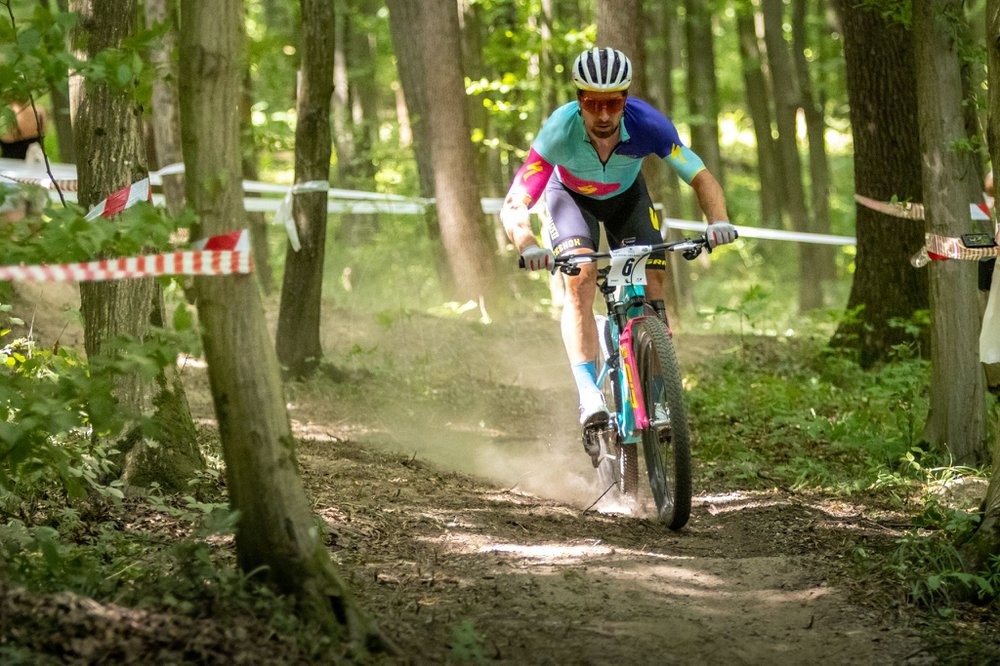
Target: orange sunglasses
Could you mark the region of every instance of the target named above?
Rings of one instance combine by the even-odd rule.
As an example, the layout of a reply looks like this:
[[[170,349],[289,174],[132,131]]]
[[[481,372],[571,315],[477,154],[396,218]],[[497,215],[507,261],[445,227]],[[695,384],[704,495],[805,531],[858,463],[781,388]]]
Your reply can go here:
[[[606,98],[597,98],[586,95],[581,95],[578,99],[581,108],[585,111],[592,114],[598,114],[602,111],[606,111],[610,115],[618,113],[623,110],[627,97],[625,96]]]

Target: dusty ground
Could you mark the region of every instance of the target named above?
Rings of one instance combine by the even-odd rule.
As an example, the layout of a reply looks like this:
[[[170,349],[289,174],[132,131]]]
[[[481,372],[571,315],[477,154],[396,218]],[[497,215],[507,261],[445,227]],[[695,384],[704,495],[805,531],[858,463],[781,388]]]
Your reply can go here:
[[[878,507],[780,491],[747,491],[698,469],[694,510],[689,526],[676,534],[649,520],[641,511],[632,516],[595,502],[602,492],[578,440],[573,392],[553,321],[485,325],[422,316],[354,320],[348,333],[347,313],[333,311],[324,343],[338,375],[288,387],[289,414],[301,442],[299,462],[316,511],[328,524],[330,550],[356,594],[400,651],[400,663],[599,664],[879,664],[986,663],[999,658],[996,617],[965,631],[983,638],[974,648],[954,635],[931,643],[919,633],[927,618],[895,603],[903,594],[861,577],[850,565],[852,546],[884,547],[902,527]],[[209,424],[212,415],[203,373],[192,365],[184,369],[195,414]],[[693,363],[704,341],[680,333],[681,363]],[[245,663],[282,663],[282,655],[250,649]],[[220,664],[226,662],[224,646],[241,643],[223,631],[214,636]]]

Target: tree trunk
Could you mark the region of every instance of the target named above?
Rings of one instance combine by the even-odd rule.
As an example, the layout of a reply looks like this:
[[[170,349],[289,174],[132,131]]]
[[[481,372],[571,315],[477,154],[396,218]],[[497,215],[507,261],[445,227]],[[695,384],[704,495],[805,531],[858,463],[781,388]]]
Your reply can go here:
[[[815,93],[806,52],[810,48],[806,34],[807,0],[795,0],[793,12],[793,60],[801,96],[800,100],[805,121],[809,150],[810,198],[812,218],[812,232],[827,235],[830,231],[830,205],[829,201],[830,175],[825,139],[826,121],[821,95]],[[835,276],[834,246],[813,244],[804,250],[813,272],[823,280],[832,280]]]
[[[806,197],[802,179],[802,168],[797,139],[797,116],[801,95],[788,46],[783,35],[783,11],[782,0],[763,0],[762,4],[768,60],[773,80],[783,84],[775,86],[775,112],[778,135],[777,144],[780,154],[782,203],[794,230],[806,232],[814,231],[812,219],[806,203]],[[823,303],[822,283],[816,260],[817,256],[816,246],[808,243],[799,243],[799,309],[804,312],[821,307]]]
[[[693,150],[700,156],[708,169],[723,186],[725,182],[719,140],[718,115],[718,102],[711,8],[704,0],[685,0],[686,18],[686,37],[688,60],[687,83],[692,143]]]
[[[254,271],[264,294],[271,295],[274,290],[274,273],[272,267],[270,246],[268,236],[268,221],[265,213],[258,211],[247,211],[246,215],[251,235],[251,243]],[[255,181],[259,179],[258,151],[253,122],[253,96],[254,86],[249,66],[244,73],[240,111],[243,124],[242,133],[242,149],[241,153],[242,174],[244,179]]]
[[[390,19],[390,29],[400,82],[403,92],[413,141],[412,146],[417,166],[421,197],[434,198],[434,181],[435,164],[430,151],[431,142],[429,124],[429,102],[419,39],[414,38],[414,27],[419,25],[424,4],[405,0],[387,0]],[[441,232],[436,208],[428,207],[424,215],[428,235],[436,251],[434,259],[438,277],[445,292],[452,292],[455,287],[449,267],[445,249],[441,243]]]
[[[330,560],[299,475],[277,361],[268,332],[259,290],[253,276],[197,277],[195,287],[209,377],[222,444],[230,503],[239,513],[236,536],[237,560],[243,571],[265,570],[281,590],[296,597],[304,617],[345,640],[352,641],[359,652],[386,644],[372,621],[365,615],[346,588]],[[245,46],[243,3],[239,0],[181,0],[181,99],[187,199],[200,220],[201,234],[208,236],[245,228],[240,181],[230,174],[241,174],[239,113],[241,80],[244,70]]]
[[[151,414],[160,431],[157,443],[147,442],[136,427],[118,446],[123,455],[122,476],[127,486],[147,486],[154,481],[169,491],[184,489],[196,470],[205,467],[184,390],[174,367],[169,365],[153,379],[145,379],[137,372],[115,377],[115,398],[132,414]],[[78,166],[78,200],[86,209],[95,205],[105,197],[149,175],[142,138],[140,106],[128,92],[113,89],[97,79],[74,84],[73,110]],[[121,353],[114,341],[119,335],[142,341],[149,335],[151,326],[161,326],[165,318],[162,289],[153,277],[118,281],[80,283],[85,348],[89,359],[112,358]],[[102,50],[119,47],[137,28],[136,0],[76,0],[70,6],[81,17],[74,40],[85,50],[80,57],[93,58]]]
[[[751,3],[741,3],[738,7],[737,21],[743,76],[747,105],[754,129],[758,170],[761,225],[767,228],[779,228],[781,224],[780,175],[781,171],[780,158],[772,133],[772,115],[770,105],[770,83],[767,79],[764,58],[761,52],[754,11]]]
[[[162,41],[150,51],[151,64],[160,72],[153,82],[152,98],[153,116],[151,123],[157,160],[156,168],[161,169],[166,166],[183,162],[180,145],[179,108],[176,85],[176,66],[173,57],[176,46],[176,0],[144,0],[144,9],[147,28],[151,29],[158,25],[167,24]],[[163,191],[167,211],[172,215],[179,215],[185,207],[183,174],[163,176]]]
[[[289,376],[298,379],[311,375],[317,368],[322,357],[322,348],[320,335],[324,257],[327,226],[327,192],[309,192],[296,194],[293,198],[293,216],[301,244],[298,251],[289,246],[286,252],[285,268],[277,331],[277,357]],[[302,0],[302,17],[295,153],[295,182],[328,181],[331,152],[331,135],[330,114],[333,91],[334,37],[334,19],[330,0]]]
[[[970,230],[969,202],[975,201],[981,186],[976,180],[975,154],[955,145],[967,139],[962,106],[962,83],[956,35],[964,34],[966,26],[955,18],[961,16],[962,0],[929,0],[914,4],[913,31],[916,38],[915,49],[926,230],[930,233],[946,237],[958,237]],[[940,450],[950,451],[955,462],[964,465],[981,465],[988,460],[985,432],[984,374],[978,357],[979,315],[976,262],[957,260],[933,261],[930,266],[931,339],[932,377],[930,389],[930,412],[924,432],[924,439]]]
[[[851,0],[838,0],[837,6],[842,19],[854,152],[855,188],[858,193],[878,200],[923,201],[911,31],[882,17],[878,11]],[[858,349],[860,363],[865,367],[891,359],[894,346],[914,341],[902,327],[892,325],[893,320],[910,321],[916,311],[929,308],[927,271],[913,269],[909,259],[925,245],[922,225],[887,216],[857,205],[855,274],[847,309],[861,312],[840,325],[832,343]]]
[[[491,296],[496,290],[493,246],[481,207],[465,102],[465,85],[461,65],[461,47],[456,3],[452,0],[428,0],[404,9],[408,2],[389,1],[390,16],[401,9],[415,12],[417,21],[405,26],[401,33],[393,28],[394,44],[400,46],[397,35],[404,40],[416,38],[427,94],[437,100],[462,100],[458,102],[437,105],[426,116],[429,155],[433,165],[434,191],[441,239],[450,270],[453,294],[459,299],[483,299]],[[401,75],[408,100],[410,95],[401,66]]]

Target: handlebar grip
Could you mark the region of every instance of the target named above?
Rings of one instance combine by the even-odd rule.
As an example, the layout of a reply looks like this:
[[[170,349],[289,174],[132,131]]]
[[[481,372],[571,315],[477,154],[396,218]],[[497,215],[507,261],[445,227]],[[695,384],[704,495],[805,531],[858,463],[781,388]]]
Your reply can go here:
[[[519,256],[518,261],[518,268],[523,269],[525,268],[525,262],[523,256]]]

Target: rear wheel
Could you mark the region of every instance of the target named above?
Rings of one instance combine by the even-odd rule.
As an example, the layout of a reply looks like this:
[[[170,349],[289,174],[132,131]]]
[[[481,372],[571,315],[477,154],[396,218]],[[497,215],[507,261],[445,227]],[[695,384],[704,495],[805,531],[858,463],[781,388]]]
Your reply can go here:
[[[659,520],[674,530],[680,529],[689,521],[691,505],[691,473],[690,440],[680,372],[673,346],[665,325],[659,318],[647,317],[636,323],[633,347],[638,370],[638,377],[643,393],[646,411],[650,418],[650,425],[642,431],[643,450],[646,469]]]

